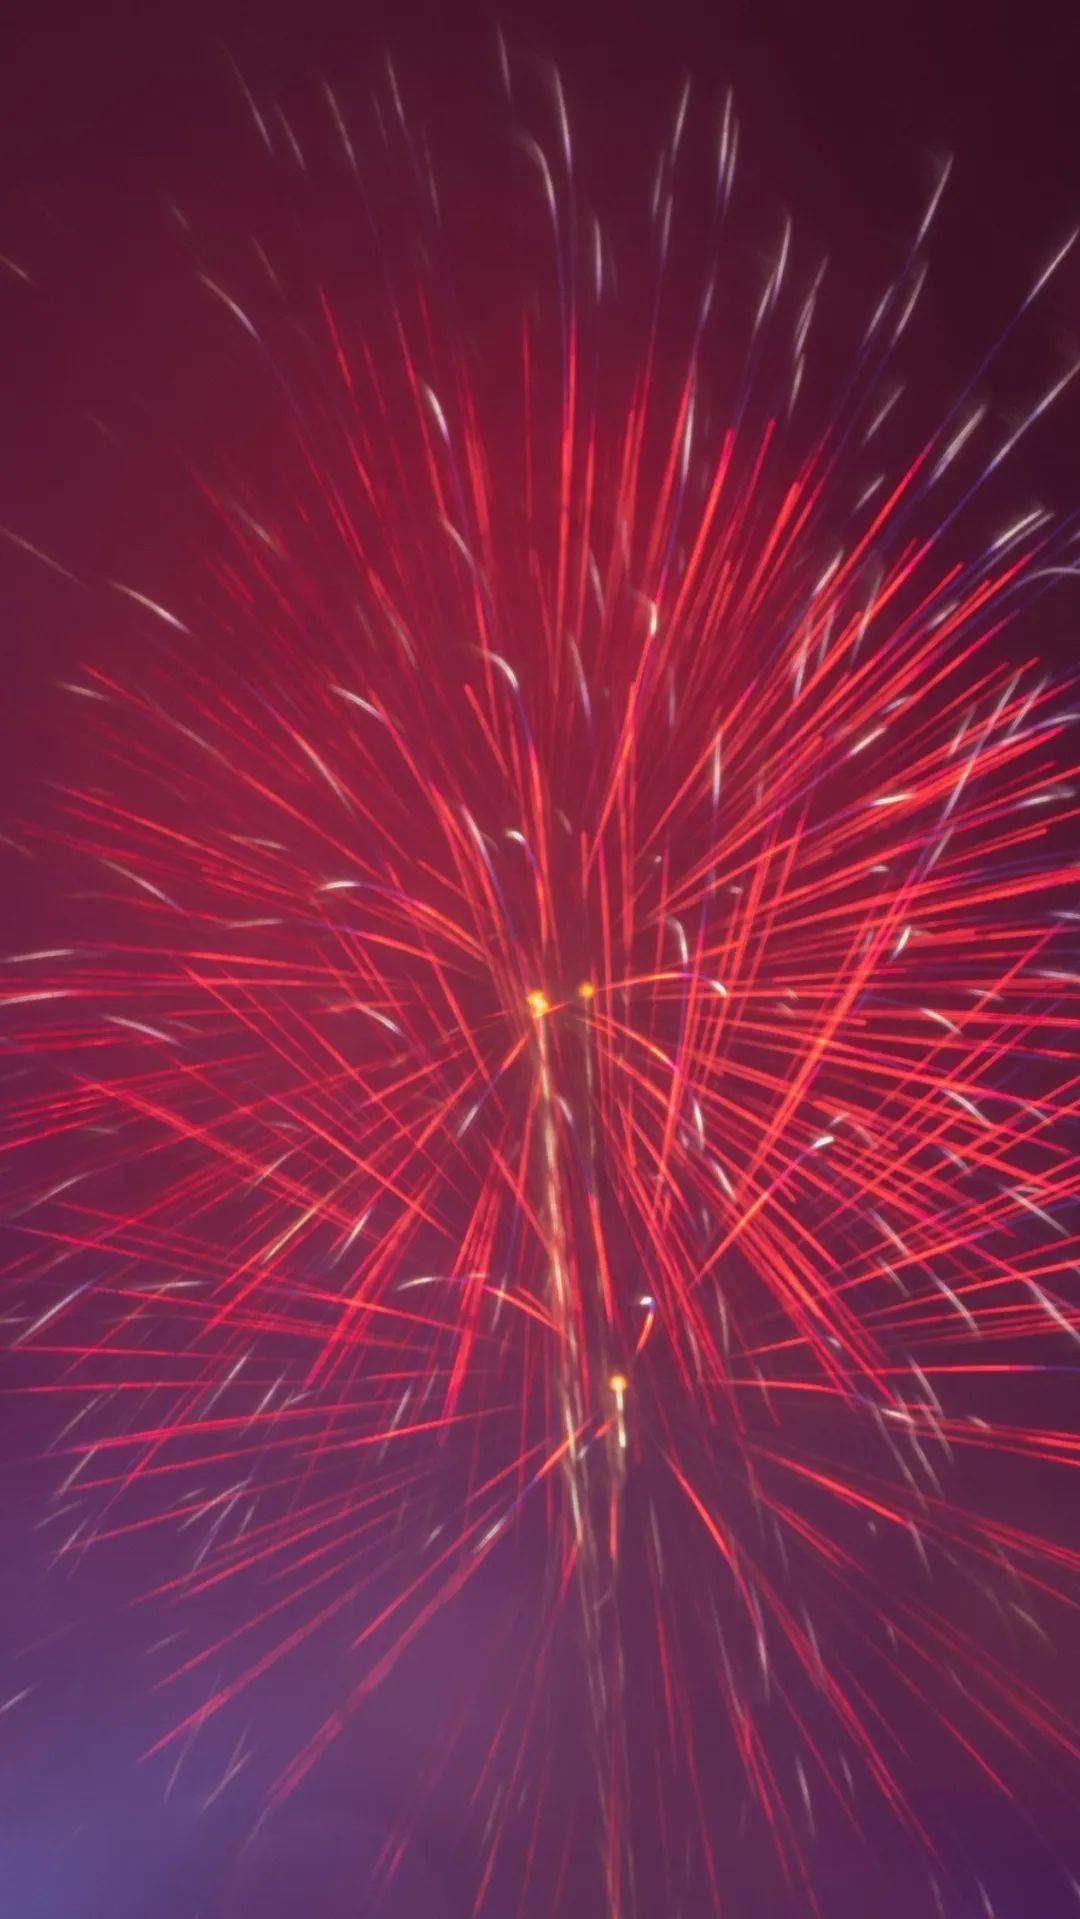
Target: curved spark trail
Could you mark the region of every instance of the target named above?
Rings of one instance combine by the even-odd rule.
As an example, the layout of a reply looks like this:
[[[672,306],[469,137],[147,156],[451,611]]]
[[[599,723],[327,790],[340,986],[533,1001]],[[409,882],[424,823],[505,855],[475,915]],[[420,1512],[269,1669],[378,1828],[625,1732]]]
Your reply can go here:
[[[686,99],[663,149],[652,195],[648,301],[612,292],[620,266],[576,185],[569,123],[556,86],[553,142],[524,147],[556,272],[551,298],[523,274],[520,315],[469,332],[439,265],[445,235],[434,176],[392,79],[378,121],[416,178],[428,266],[399,287],[387,256],[379,316],[321,288],[294,328],[283,268],[255,292],[198,267],[212,321],[266,369],[277,438],[265,471],[197,478],[210,533],[182,605],[151,578],[104,587],[145,638],[137,670],[89,661],[69,689],[112,771],[65,782],[62,823],[26,828],[26,846],[97,899],[71,905],[71,943],[4,959],[2,1016],[7,1053],[28,1066],[5,1122],[20,1387],[57,1397],[60,1557],[172,1532],[176,1565],[139,1600],[199,1626],[160,1681],[167,1766],[324,1644],[343,1673],[338,1701],[274,1767],[271,1806],[295,1788],[440,1614],[459,1611],[498,1558],[535,1566],[525,1658],[494,1708],[476,1794],[472,1911],[561,1911],[575,1819],[551,1846],[543,1820],[565,1748],[591,1741],[593,1912],[728,1911],[735,1817],[767,1837],[801,1910],[823,1910],[816,1846],[870,1844],[880,1804],[933,1854],[942,1846],[919,1782],[919,1740],[945,1746],[986,1793],[1021,1800],[1031,1767],[1077,1757],[1076,1734],[1023,1641],[1068,1630],[1079,1553],[1016,1513],[1015,1476],[1063,1477],[1078,1461],[1052,1385],[1076,1370],[1075,1029],[1068,693],[1019,655],[1018,633],[1071,567],[1070,531],[1039,511],[976,540],[984,488],[1045,401],[1002,440],[967,397],[880,475],[894,359],[915,305],[938,191],[896,281],[855,334],[850,378],[807,430],[822,275],[804,272],[790,233],[744,301],[745,361],[728,374],[737,321],[717,290],[733,212],[738,127],[729,103],[720,117],[708,240],[692,305],[668,284]],[[302,134],[247,95],[271,165],[292,178],[309,165]],[[360,131],[328,92],[343,168],[367,197]],[[585,1711],[560,1725],[545,1689],[575,1661]],[[390,1884],[410,1835],[404,1815],[377,1871]],[[429,1754],[431,1790],[454,1747]]]

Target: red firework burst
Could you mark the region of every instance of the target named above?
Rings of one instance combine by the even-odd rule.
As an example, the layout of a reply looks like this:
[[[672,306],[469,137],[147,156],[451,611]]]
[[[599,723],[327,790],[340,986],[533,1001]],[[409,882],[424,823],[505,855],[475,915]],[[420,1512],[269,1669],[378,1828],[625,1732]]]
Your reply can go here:
[[[211,271],[200,277],[277,377],[275,471],[197,481],[211,518],[201,579],[179,612],[125,583],[154,642],[134,673],[89,664],[73,688],[112,774],[67,786],[64,827],[36,837],[108,888],[70,949],[8,960],[4,1034],[36,1070],[7,1124],[26,1299],[16,1341],[24,1388],[64,1396],[64,1552],[166,1526],[183,1556],[153,1597],[204,1622],[164,1679],[166,1750],[276,1683],[286,1661],[330,1643],[338,1697],[276,1771],[272,1803],[292,1789],[432,1621],[503,1555],[534,1555],[530,1656],[492,1706],[478,1783],[472,1910],[560,1911],[573,1826],[546,1857],[545,1797],[561,1751],[544,1706],[553,1663],[579,1662],[597,1786],[598,1912],[724,1911],[728,1867],[714,1836],[720,1738],[799,1898],[821,1910],[816,1835],[874,1830],[874,1795],[924,1843],[938,1844],[912,1769],[917,1739],[948,1742],[986,1788],[1014,1796],[1036,1754],[1078,1754],[1067,1717],[1010,1652],[1009,1632],[1058,1630],[1079,1558],[1000,1499],[1002,1471],[1069,1468],[1078,1442],[1040,1416],[1039,1381],[1075,1361],[1075,1242],[1061,1214],[1073,1188],[1075,977],[1058,949],[1068,916],[1066,700],[1001,637],[1065,565],[1062,531],[1040,512],[965,545],[974,497],[1008,452],[964,400],[883,479],[867,468],[939,188],[904,269],[855,342],[852,375],[812,434],[799,429],[821,279],[796,266],[788,233],[748,302],[746,366],[727,378],[734,324],[713,293],[735,176],[735,117],[721,115],[710,236],[693,311],[662,301],[685,99],[661,156],[651,208],[656,290],[630,359],[606,242],[583,208],[559,89],[550,154],[529,141],[551,225],[555,297],[478,333],[453,316],[430,168],[392,89],[385,106],[420,183],[433,266],[356,326],[347,300],[321,290],[301,348],[286,344],[287,294],[244,300]],[[409,1833],[403,1819],[375,1875],[391,1882]],[[329,97],[349,168],[357,137]],[[429,1785],[454,1747],[430,1750]]]

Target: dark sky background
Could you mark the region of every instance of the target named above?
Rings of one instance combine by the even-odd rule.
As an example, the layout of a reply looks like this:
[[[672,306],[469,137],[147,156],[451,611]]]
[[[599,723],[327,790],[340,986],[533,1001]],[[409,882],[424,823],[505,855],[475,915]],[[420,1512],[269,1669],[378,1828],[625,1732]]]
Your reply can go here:
[[[211,5],[8,8],[0,85],[0,251],[31,273],[35,287],[0,273],[0,351],[5,366],[0,521],[88,577],[155,577],[177,483],[162,460],[157,499],[146,492],[145,468],[105,460],[90,415],[169,424],[205,395],[208,417],[184,420],[191,444],[211,447],[221,418],[243,433],[220,370],[207,376],[205,335],[186,363],[181,312],[171,335],[151,288],[167,266],[162,203],[190,195],[228,231],[260,193],[252,130],[221,52],[223,43],[258,90],[290,100],[325,73],[345,103],[363,101],[369,73],[387,47],[422,100],[440,159],[454,172],[453,134],[477,89],[493,89],[492,14],[478,7],[379,0],[351,7],[318,0]],[[645,181],[685,74],[706,101],[734,85],[745,131],[743,189],[760,203],[767,238],[785,207],[863,298],[885,278],[915,223],[934,155],[956,153],[924,309],[903,369],[934,405],[956,390],[1080,212],[1075,29],[1065,5],[686,4],[516,4],[498,11],[511,38],[557,60],[601,202]],[[355,1889],[426,1753],[438,1715],[428,1701],[451,1669],[462,1692],[497,1685],[499,1624],[521,1604],[530,1569],[512,1567],[481,1582],[467,1620],[442,1621],[416,1658],[409,1683],[378,1706],[252,1848],[240,1854],[258,1801],[245,1783],[201,1811],[214,1777],[195,1762],[166,1800],[161,1770],[137,1763],[151,1725],[137,1643],[118,1597],[145,1568],[116,1562],[53,1575],[33,1526],[48,1480],[35,1458],[48,1432],[44,1416],[6,1400],[2,1442],[13,1467],[1,1627],[7,1696],[33,1683],[36,1693],[0,1721],[0,1911],[28,1919],[358,1918],[366,1910]],[[4,710],[0,720],[0,797],[8,814],[33,810],[35,784],[57,767],[54,678],[99,641],[96,611],[17,551],[0,551]],[[993,1888],[998,1919],[1062,1919],[1078,1910],[1050,1859],[1017,1822],[997,1824],[976,1787],[943,1780],[958,1846]],[[1080,348],[1080,278],[1072,262],[983,389],[1003,424],[1016,416]],[[933,1913],[925,1866],[883,1832],[874,1867],[839,1859],[822,1886],[826,1919],[916,1919]],[[447,1841],[468,1799],[466,1758],[422,1821],[388,1915],[463,1919],[468,1907]],[[1007,497],[1022,510],[1035,497],[1064,510],[1076,502],[1078,406],[1069,398],[1031,438],[1011,470]],[[13,946],[57,931],[59,906],[16,865],[7,894]],[[768,1875],[743,1856],[732,1863],[733,1911],[742,1919],[795,1919]],[[1059,607],[1045,643],[1061,665],[1070,662],[1072,624]],[[971,1878],[948,1898],[947,1919],[977,1919]],[[1066,1816],[1047,1812],[1051,1847],[1067,1848]],[[178,390],[154,393],[160,368],[173,364]],[[305,1675],[332,1698],[333,1670]],[[281,1738],[287,1747],[291,1702],[281,1699]]]

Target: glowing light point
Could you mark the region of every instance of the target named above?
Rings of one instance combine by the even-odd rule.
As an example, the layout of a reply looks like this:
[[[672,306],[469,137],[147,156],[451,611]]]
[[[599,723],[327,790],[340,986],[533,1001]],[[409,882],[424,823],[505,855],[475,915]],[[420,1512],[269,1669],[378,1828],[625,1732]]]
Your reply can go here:
[[[546,994],[540,988],[527,993],[526,1003],[534,1018],[539,1019],[545,1016],[550,1010],[550,1002]]]
[[[620,1373],[614,1373],[609,1380],[609,1385],[615,1397],[616,1407],[616,1429],[617,1441],[620,1451],[627,1450],[627,1433],[625,1415],[625,1398],[628,1382],[626,1376]]]
[[[595,997],[596,987],[592,981],[586,980],[581,983],[578,988],[578,997],[585,1001],[590,1001]]]

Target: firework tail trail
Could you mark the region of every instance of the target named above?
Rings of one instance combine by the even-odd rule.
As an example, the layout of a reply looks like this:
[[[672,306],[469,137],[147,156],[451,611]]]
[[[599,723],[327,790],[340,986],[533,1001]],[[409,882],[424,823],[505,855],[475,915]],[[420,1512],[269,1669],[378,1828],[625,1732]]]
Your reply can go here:
[[[550,1300],[557,1344],[556,1390],[566,1445],[563,1468],[571,1530],[569,1546],[579,1607],[602,1816],[604,1876],[609,1919],[629,1919],[636,1909],[633,1890],[633,1857],[628,1835],[629,1781],[625,1703],[626,1675],[616,1587],[618,1566],[617,1531],[626,1460],[625,1378],[609,1372],[602,1353],[593,1368],[583,1362],[582,1341],[587,1335],[579,1286],[572,1284],[559,1130],[559,1110],[550,1043],[550,1021],[558,1015],[541,988],[527,996],[532,1019],[539,1130],[538,1168],[541,1208],[547,1243]],[[591,1377],[616,1403],[599,1424],[585,1400]]]

